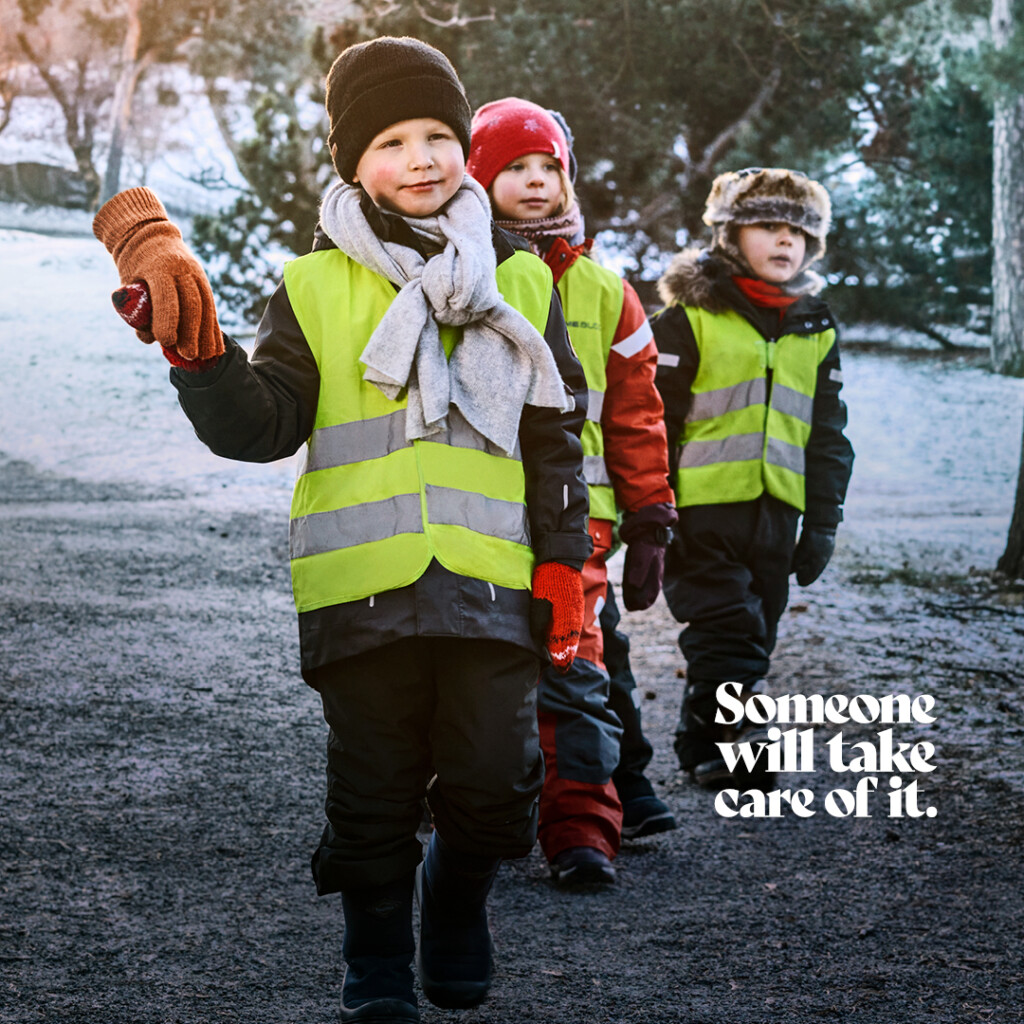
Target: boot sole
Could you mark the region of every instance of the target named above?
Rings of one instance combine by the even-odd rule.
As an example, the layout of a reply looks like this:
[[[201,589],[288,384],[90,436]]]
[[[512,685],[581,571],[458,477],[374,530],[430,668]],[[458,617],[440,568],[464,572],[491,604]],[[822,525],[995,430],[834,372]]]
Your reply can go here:
[[[726,788],[734,788],[740,790],[756,790],[768,792],[775,788],[777,777],[776,773],[765,770],[741,771],[729,771],[724,762],[715,761],[697,765],[691,772],[694,782],[702,788],[712,791],[719,791]]]
[[[420,909],[420,940],[417,945],[416,964],[422,989],[425,996],[433,1005],[445,1009],[468,1009],[479,1005],[487,998],[493,979],[493,944],[488,936],[489,949],[487,974],[483,980],[457,980],[442,982],[432,979],[424,967],[422,952],[422,920],[423,906],[422,891],[423,863],[416,870],[414,893],[417,904]]]
[[[565,870],[556,871],[553,867],[551,876],[556,886],[561,889],[578,889],[608,886],[614,884],[616,878],[615,869],[610,866],[606,867],[596,866],[575,866]]]
[[[630,840],[673,830],[678,827],[672,812],[664,812],[647,818],[635,825],[627,827],[623,826],[621,833],[623,839]]]
[[[386,998],[373,1000],[358,1007],[350,1009],[342,1005],[340,1016],[341,1024],[394,1024],[420,1024],[421,1019],[417,1008],[403,1000]]]

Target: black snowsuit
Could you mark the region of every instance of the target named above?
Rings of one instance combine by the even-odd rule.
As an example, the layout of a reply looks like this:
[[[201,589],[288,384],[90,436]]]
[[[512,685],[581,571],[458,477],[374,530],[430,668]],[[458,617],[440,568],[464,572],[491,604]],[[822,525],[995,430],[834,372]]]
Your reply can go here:
[[[327,825],[313,859],[313,872],[320,894],[381,885],[408,875],[420,860],[421,846],[415,835],[422,813],[421,800],[434,772],[429,800],[439,834],[455,852],[489,858],[524,856],[534,845],[543,768],[538,745],[536,699],[542,641],[530,631],[531,594],[452,573],[434,560],[414,584],[359,600],[299,613],[302,675],[321,695],[328,725]],[[226,353],[212,370],[196,374],[172,368],[171,379],[199,438],[218,456],[264,463],[292,455],[308,440],[314,425],[320,386],[319,370],[283,284],[275,292],[260,323],[252,358],[228,338]],[[557,293],[553,292],[545,335],[563,379],[577,401],[573,413],[524,406],[519,430],[531,542],[537,562],[553,560],[581,569],[592,548],[587,529],[588,493],[582,474],[581,432],[587,408],[587,384],[568,341]],[[364,211],[380,238],[419,248],[418,240],[403,220],[364,203]],[[521,247],[497,228],[493,240],[499,264]],[[334,246],[319,232],[313,250]]]
[[[680,632],[679,644],[687,662],[687,694],[675,745],[684,769],[716,753],[709,736],[691,720],[694,711],[702,722],[714,717],[714,691],[721,682],[734,681],[757,690],[766,676],[780,618],[788,601],[789,577],[800,511],[766,492],[754,500],[682,507],[666,557],[664,594],[675,619],[688,625]],[[715,312],[733,309],[751,323],[769,344],[783,335],[810,335],[836,326],[826,304],[815,296],[803,295],[780,316],[778,310],[755,307],[732,281],[727,265],[705,252],[679,255],[661,285],[676,300],[651,318],[659,355],[657,382],[664,403],[670,458],[670,478],[674,480],[679,461],[679,443],[701,356],[684,306],[696,306]],[[810,436],[805,449],[806,506],[803,523],[834,527],[842,520],[842,506],[852,468],[854,450],[845,436],[846,408],[839,396],[841,380],[838,340],[818,366]],[[808,355],[817,359],[816,350],[808,345]]]

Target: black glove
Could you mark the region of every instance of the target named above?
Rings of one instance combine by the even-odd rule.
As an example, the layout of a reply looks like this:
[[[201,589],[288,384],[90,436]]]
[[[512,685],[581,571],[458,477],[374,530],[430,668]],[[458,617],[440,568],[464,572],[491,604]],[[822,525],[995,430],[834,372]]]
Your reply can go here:
[[[836,528],[832,526],[805,524],[802,530],[792,558],[791,571],[796,574],[797,583],[801,586],[807,586],[817,580],[827,565],[834,551]]]
[[[653,504],[626,515],[619,530],[619,537],[627,546],[622,582],[623,605],[630,611],[643,610],[653,605],[661,589],[664,573],[665,549],[670,537],[670,530],[678,518],[675,508],[667,504]]]

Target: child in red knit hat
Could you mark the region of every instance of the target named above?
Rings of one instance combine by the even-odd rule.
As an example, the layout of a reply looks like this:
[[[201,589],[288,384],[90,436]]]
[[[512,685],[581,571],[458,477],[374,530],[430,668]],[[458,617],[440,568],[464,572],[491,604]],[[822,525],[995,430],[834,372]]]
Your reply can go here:
[[[556,884],[609,883],[616,877],[611,862],[619,849],[625,807],[628,836],[675,827],[670,813],[640,772],[634,772],[632,791],[619,793],[612,777],[619,763],[622,723],[610,704],[610,682],[604,659],[600,612],[612,595],[605,570],[620,509],[623,515],[619,536],[627,545],[623,590],[627,609],[649,608],[660,591],[665,546],[676,515],[667,476],[667,453],[662,404],[654,385],[657,355],[642,306],[631,285],[594,261],[571,180],[574,163],[567,131],[559,114],[514,96],[489,103],[474,113],[468,171],[488,190],[498,226],[521,235],[552,270],[562,302],[570,338],[586,374],[590,398],[583,435],[584,471],[590,494],[590,532],[595,550],[584,566],[585,619],[579,650],[569,674],[544,673],[538,711],[547,773],[541,798],[539,838]],[[636,715],[631,701],[622,714]]]

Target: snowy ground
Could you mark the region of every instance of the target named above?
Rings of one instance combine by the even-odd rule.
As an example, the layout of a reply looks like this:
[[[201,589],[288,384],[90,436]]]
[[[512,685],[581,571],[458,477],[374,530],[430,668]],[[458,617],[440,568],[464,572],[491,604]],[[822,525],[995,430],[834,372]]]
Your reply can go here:
[[[229,463],[209,454],[185,422],[167,380],[168,366],[157,351],[138,342],[114,313],[109,294],[119,286],[116,270],[104,247],[93,238],[56,237],[0,228],[0,274],[5,286],[0,311],[6,367],[0,394],[0,449],[10,458],[25,459],[38,468],[93,480],[128,481],[176,489],[233,509],[287,503],[295,471],[289,462],[260,467]]]
[[[0,228],[0,278],[5,286],[0,306],[5,370],[1,387],[0,451],[43,469],[93,480],[128,481],[174,487],[234,507],[256,501],[285,506],[294,471],[288,461],[269,467],[230,463],[211,455],[193,436],[166,381],[167,366],[156,352],[138,343],[113,313],[108,294],[119,285],[115,268],[101,245],[90,237],[56,237]],[[858,455],[841,537],[867,561],[893,544],[912,567],[930,571],[991,566],[1004,544],[1020,451],[1024,382],[990,374],[972,358],[953,360],[911,354],[905,357],[859,351],[844,355],[844,393],[850,412],[849,433]]]
[[[262,1024],[336,1020],[341,936],[337,901],[315,899],[306,861],[321,822],[323,728],[316,699],[297,679],[297,645],[288,589],[285,525],[294,465],[248,466],[218,460],[199,444],[177,406],[164,360],[120,323],[108,302],[117,277],[103,247],[89,237],[0,230],[0,769],[0,1023],[155,1024],[231,1021]],[[937,818],[726,820],[674,767],[670,744],[683,680],[674,624],[663,602],[628,619],[647,732],[657,751],[649,773],[679,819],[679,830],[623,847],[617,885],[603,893],[566,894],[553,889],[539,853],[503,867],[490,904],[499,954],[494,996],[483,1007],[460,1015],[421,1005],[424,1024],[764,1024],[961,1024],[1024,1021],[1021,962],[1024,730],[1020,708],[1024,614],[1019,588],[996,588],[987,574],[1005,543],[1019,454],[1024,386],[964,360],[857,350],[844,357],[851,438],[859,455],[836,558],[818,584],[791,596],[769,682],[772,693],[933,693],[940,720],[899,735],[937,743],[936,768],[920,785]],[[783,778],[822,796],[843,779],[824,772]]]

